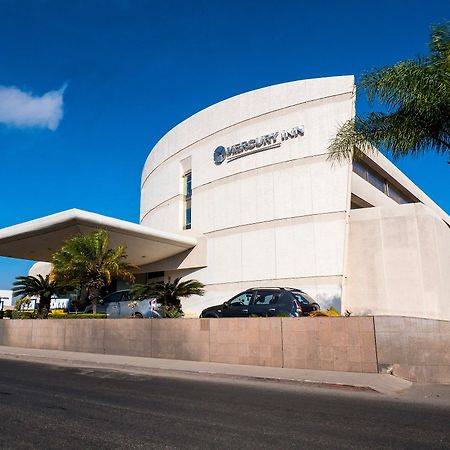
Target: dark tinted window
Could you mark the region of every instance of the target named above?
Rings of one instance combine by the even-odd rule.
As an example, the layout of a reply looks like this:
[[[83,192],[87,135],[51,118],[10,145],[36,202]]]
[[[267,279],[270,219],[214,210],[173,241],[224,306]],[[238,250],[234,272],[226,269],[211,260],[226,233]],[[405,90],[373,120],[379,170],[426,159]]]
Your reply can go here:
[[[367,180],[367,167],[360,162],[358,161],[354,161],[353,164],[353,172],[354,172],[366,180]]]
[[[129,294],[130,296],[129,292],[126,291],[122,293],[122,297],[120,301],[129,301],[130,299]]]
[[[187,199],[191,198],[192,194],[192,174],[193,173],[189,172],[185,174],[186,180],[186,197]]]
[[[113,293],[105,297],[101,302],[107,304],[105,303],[117,302],[121,301],[122,296],[122,292],[115,292],[117,293]]]
[[[254,302],[255,305],[268,305],[277,303],[278,299],[279,299],[280,293],[276,291],[258,291]]]
[[[389,189],[388,195],[395,201],[400,204],[412,203],[411,202],[411,200],[410,200],[401,192],[389,183],[388,186],[388,191]]]
[[[384,178],[375,172],[368,169],[368,174],[367,181],[379,190],[384,193],[386,193],[385,180]]]
[[[184,176],[184,186],[185,202],[185,206],[184,229],[191,229],[192,211],[192,172],[187,172]]]
[[[303,304],[308,304],[313,303],[316,301],[307,295],[308,294],[297,292],[293,292],[293,294],[297,300],[301,302]]]
[[[398,203],[402,204],[407,203],[411,203],[415,200],[405,193],[394,187],[390,181],[388,181],[380,174],[374,169],[368,166],[364,163],[360,161],[353,161],[353,172],[357,174]]]
[[[294,300],[294,297],[292,293],[288,291],[282,291],[280,295],[279,299],[277,303],[282,304],[292,304]]]
[[[248,306],[250,303],[253,294],[250,292],[246,292],[241,294],[240,294],[229,301],[229,305],[232,306]]]

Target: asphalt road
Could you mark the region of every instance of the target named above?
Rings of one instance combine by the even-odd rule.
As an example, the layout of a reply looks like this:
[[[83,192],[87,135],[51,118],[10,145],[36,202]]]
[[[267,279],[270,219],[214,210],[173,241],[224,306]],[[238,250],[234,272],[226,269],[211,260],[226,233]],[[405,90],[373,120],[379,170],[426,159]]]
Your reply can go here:
[[[314,448],[338,449],[363,448],[421,449],[450,448],[450,408],[386,399],[378,394],[343,392],[270,382],[255,382],[236,380],[221,380],[196,377],[170,377],[128,374],[111,371],[50,366],[0,359],[0,448],[63,448],[86,449],[141,448],[267,449]]]

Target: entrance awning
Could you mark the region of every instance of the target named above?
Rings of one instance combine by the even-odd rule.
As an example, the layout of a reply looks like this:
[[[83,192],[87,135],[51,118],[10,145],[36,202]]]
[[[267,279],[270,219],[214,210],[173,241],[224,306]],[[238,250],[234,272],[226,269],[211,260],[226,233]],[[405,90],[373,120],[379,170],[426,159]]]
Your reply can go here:
[[[150,228],[134,223],[76,209],[72,209],[1,229],[0,230],[0,256],[39,261],[50,261],[53,253],[58,250],[65,240],[79,233],[86,234],[100,228],[110,232],[110,246],[126,245],[127,261],[139,266],[152,263],[179,254],[196,246],[197,240],[193,237],[170,233]]]

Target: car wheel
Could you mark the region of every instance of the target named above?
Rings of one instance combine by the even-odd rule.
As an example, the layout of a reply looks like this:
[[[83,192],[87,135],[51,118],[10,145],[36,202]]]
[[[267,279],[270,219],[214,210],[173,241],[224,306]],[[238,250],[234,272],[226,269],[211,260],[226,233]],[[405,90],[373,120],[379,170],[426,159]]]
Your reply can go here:
[[[210,314],[205,316],[203,317],[205,318],[219,318],[219,316],[217,315]]]
[[[134,312],[134,317],[137,318],[142,319],[143,317],[143,315],[141,313],[137,312],[135,314]]]

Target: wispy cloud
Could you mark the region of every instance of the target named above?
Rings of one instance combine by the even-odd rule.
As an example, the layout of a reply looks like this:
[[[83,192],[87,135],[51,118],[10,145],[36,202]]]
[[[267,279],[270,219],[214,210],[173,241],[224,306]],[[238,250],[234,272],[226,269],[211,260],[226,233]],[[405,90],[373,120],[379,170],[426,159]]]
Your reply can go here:
[[[15,87],[0,86],[0,123],[19,128],[32,127],[47,128],[51,130],[56,130],[63,116],[63,96],[66,84],[61,89],[48,92],[41,96],[34,96]]]

